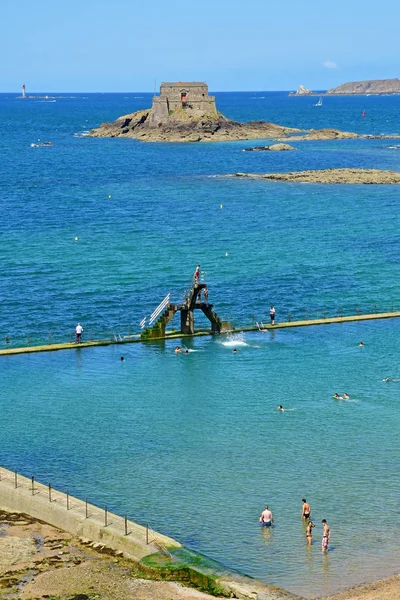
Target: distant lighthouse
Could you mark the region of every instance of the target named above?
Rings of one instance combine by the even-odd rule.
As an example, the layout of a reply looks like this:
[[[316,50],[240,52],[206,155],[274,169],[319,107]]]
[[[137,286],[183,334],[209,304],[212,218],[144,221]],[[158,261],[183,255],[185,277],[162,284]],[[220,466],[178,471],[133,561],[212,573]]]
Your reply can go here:
[[[22,86],[22,98],[26,98],[26,87],[24,83]]]

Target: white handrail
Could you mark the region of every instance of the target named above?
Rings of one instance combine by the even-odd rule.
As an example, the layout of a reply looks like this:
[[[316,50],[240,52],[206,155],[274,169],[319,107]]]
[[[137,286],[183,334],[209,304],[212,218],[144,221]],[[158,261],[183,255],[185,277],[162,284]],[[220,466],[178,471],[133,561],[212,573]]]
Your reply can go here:
[[[170,293],[168,293],[166,297],[164,299],[159,305],[153,312],[150,317],[149,324],[150,326],[153,322],[159,315],[165,307],[169,304],[170,298]]]

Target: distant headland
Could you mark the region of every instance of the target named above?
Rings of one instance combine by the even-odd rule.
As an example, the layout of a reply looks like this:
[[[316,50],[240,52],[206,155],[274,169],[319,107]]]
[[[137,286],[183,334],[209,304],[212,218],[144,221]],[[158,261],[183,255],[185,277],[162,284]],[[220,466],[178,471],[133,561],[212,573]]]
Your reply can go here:
[[[353,82],[349,82],[330,89],[325,92],[316,92],[309,89],[302,85],[300,85],[296,92],[290,92],[288,96],[318,96],[341,95],[375,95],[400,94],[400,80],[396,78],[391,79],[369,80]]]
[[[152,107],[119,117],[115,122],[101,124],[98,128],[90,130],[89,137],[118,137],[135,138],[142,141],[159,142],[200,142],[262,139],[269,138],[283,140],[289,137],[301,136],[301,139],[340,139],[358,137],[357,134],[328,129],[310,131],[287,127],[263,121],[255,121],[244,123],[231,120],[217,111],[215,97],[208,94],[208,85],[204,82],[175,82],[161,84],[159,96],[153,96]]]

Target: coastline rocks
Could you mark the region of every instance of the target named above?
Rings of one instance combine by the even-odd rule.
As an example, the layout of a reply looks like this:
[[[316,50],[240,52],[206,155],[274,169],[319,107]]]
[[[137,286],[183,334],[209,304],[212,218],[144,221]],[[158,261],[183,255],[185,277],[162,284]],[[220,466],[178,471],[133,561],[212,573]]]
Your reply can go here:
[[[358,169],[340,168],[338,169],[312,170],[307,171],[283,173],[259,174],[237,173],[229,177],[234,177],[289,182],[308,183],[331,184],[370,184],[400,185],[400,172],[388,171],[373,169]]]
[[[135,138],[143,141],[164,142],[191,142],[243,140],[270,138],[275,138],[304,132],[304,130],[286,127],[262,121],[256,121],[245,123],[229,120],[220,113],[213,115],[209,114],[195,115],[184,109],[174,111],[166,118],[155,126],[151,122],[151,108],[119,117],[116,121],[102,124],[97,128],[90,131],[89,137],[118,137]]]
[[[288,144],[280,143],[276,143],[278,144],[273,144],[269,146],[262,146],[250,148],[246,148],[242,151],[248,152],[252,152],[273,151],[277,152],[282,151],[290,151],[295,150],[297,149]]]
[[[219,112],[215,114],[206,113],[202,114],[194,113],[187,109],[183,108],[179,110],[171,111],[169,115],[160,122],[154,124],[151,118],[152,109],[141,110],[134,113],[121,116],[115,122],[103,123],[97,128],[90,131],[87,137],[126,137],[151,142],[191,142],[234,141],[258,139],[272,139],[285,142],[295,140],[322,140],[356,138],[361,137],[356,134],[332,129],[310,130],[305,130],[287,127],[263,121],[239,122],[228,119]]]
[[[319,130],[310,129],[305,135],[287,136],[283,139],[286,141],[293,141],[297,140],[301,141],[308,140],[328,140],[351,139],[355,138],[364,137],[354,133],[342,131],[330,128],[324,128]]]

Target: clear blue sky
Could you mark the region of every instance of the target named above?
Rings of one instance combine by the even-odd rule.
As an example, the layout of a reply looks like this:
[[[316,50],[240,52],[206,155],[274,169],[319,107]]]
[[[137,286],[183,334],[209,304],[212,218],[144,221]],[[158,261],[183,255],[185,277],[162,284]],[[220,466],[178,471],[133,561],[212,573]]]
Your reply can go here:
[[[213,91],[244,90],[292,90],[301,83],[310,88],[323,89],[353,80],[400,77],[400,0],[332,0],[181,0],[66,0],[2,0],[0,46],[0,92],[16,92],[24,82],[29,92],[96,91],[153,91],[154,81],[205,80]]]

